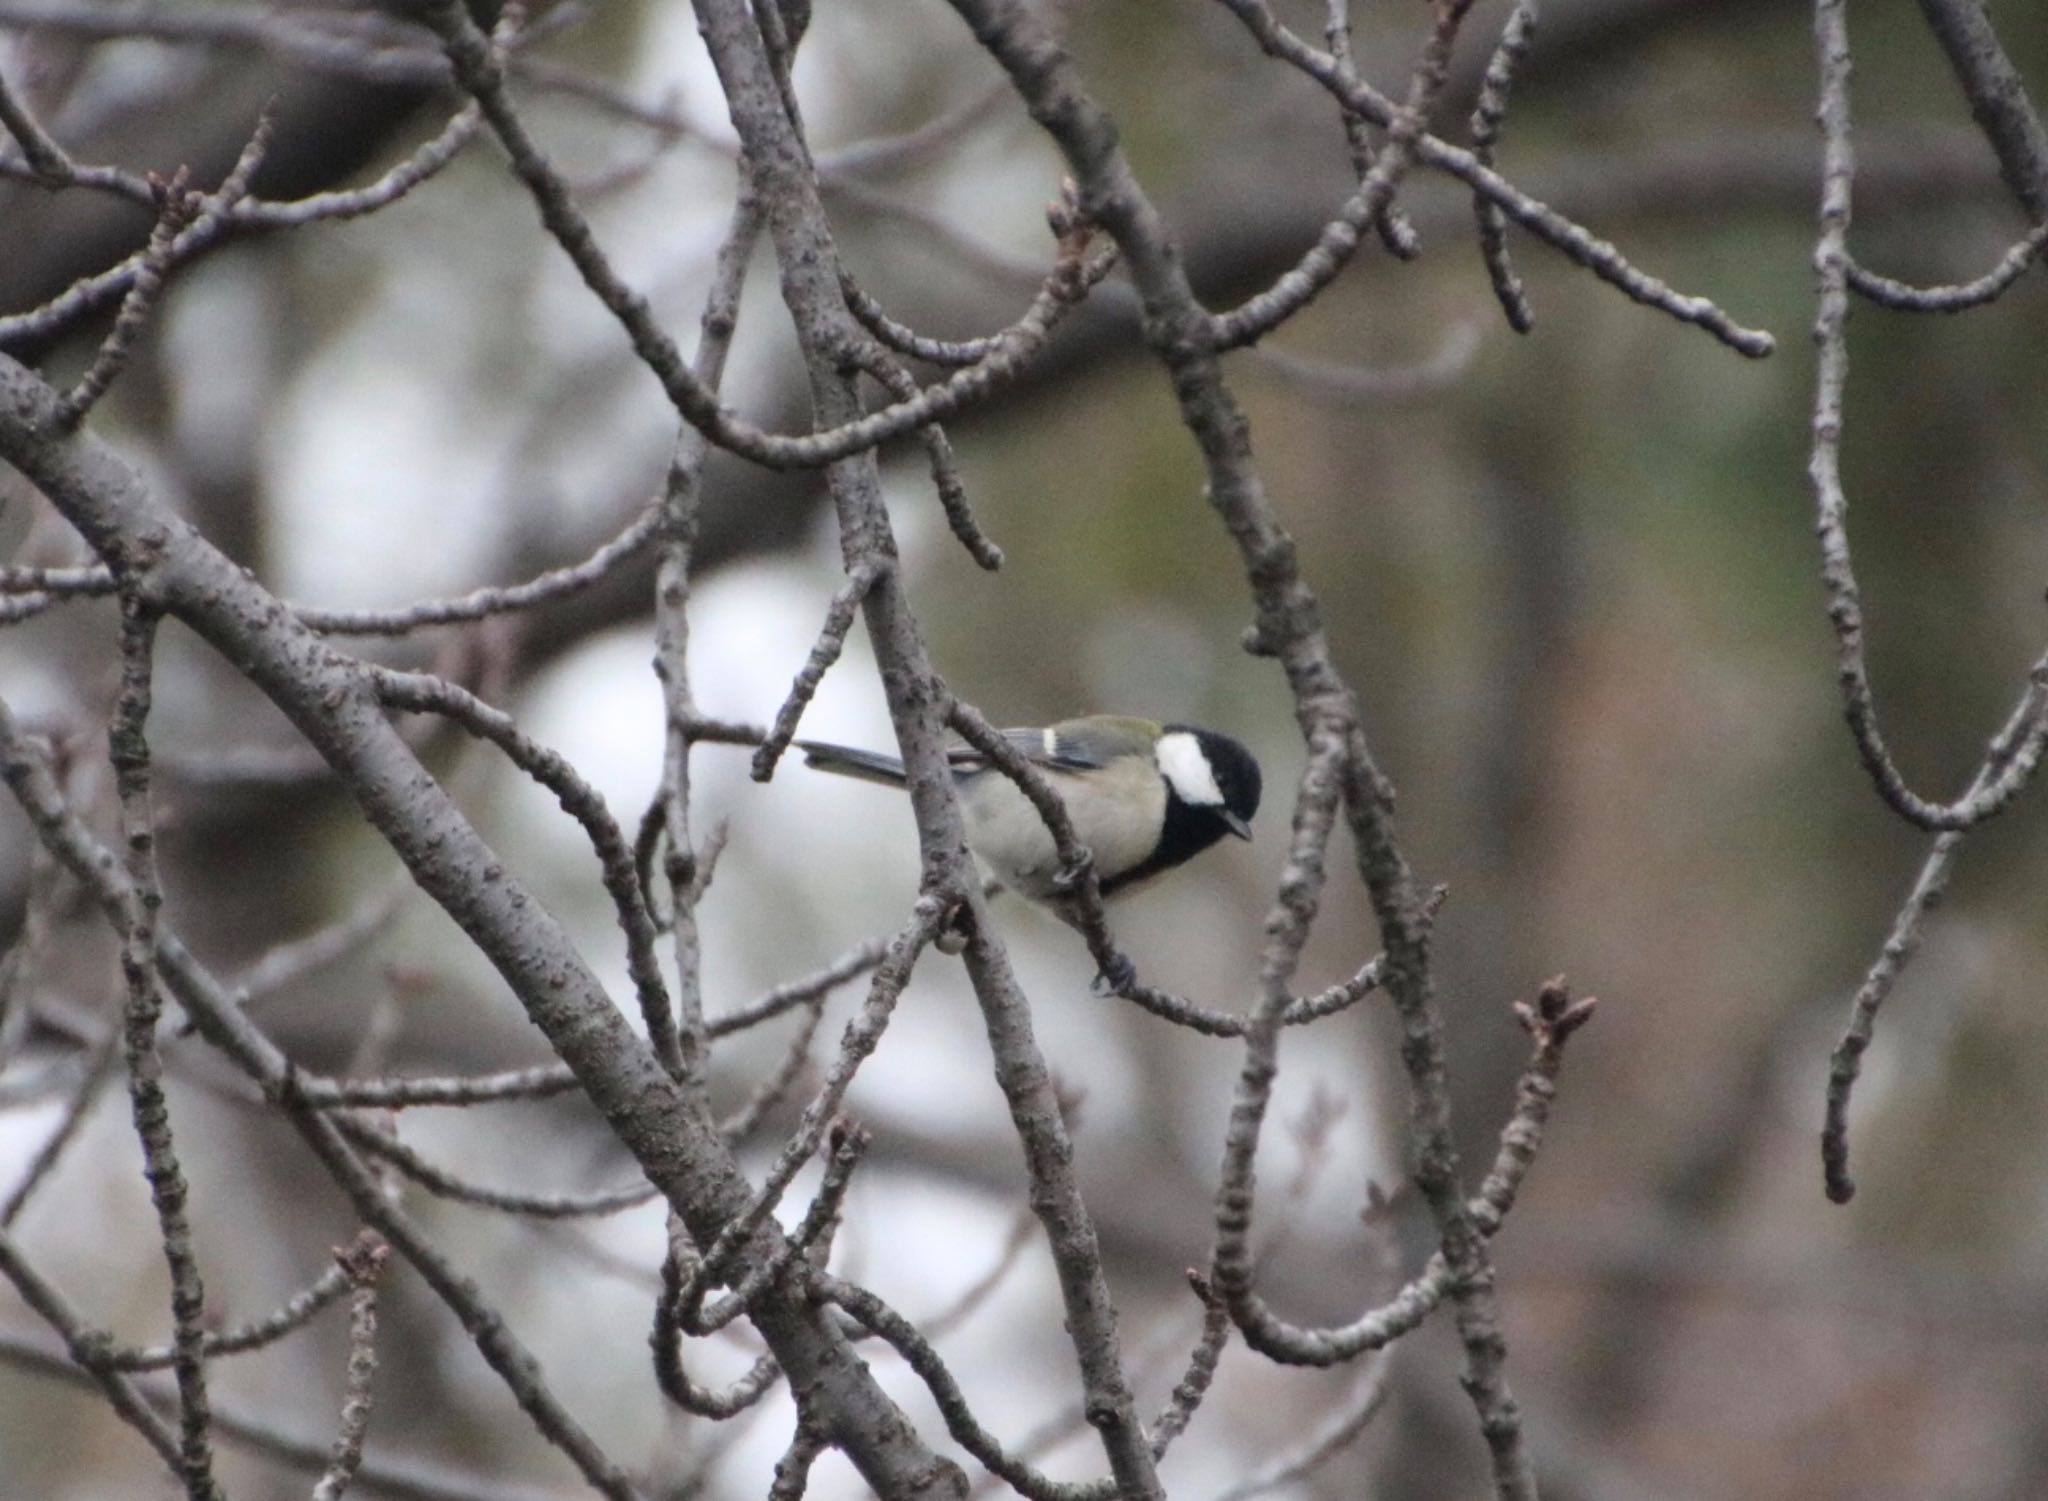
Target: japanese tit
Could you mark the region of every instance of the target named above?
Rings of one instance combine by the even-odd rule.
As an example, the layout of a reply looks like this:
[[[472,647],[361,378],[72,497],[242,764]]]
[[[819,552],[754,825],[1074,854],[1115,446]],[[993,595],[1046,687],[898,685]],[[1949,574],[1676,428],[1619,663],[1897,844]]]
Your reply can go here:
[[[1093,852],[1097,880],[1105,897],[1128,891],[1191,859],[1229,833],[1246,840],[1261,797],[1261,769],[1246,748],[1234,739],[1207,729],[1114,716],[1091,716],[1044,727],[1005,730],[1003,736],[1044,774],[1062,798],[1079,840]],[[1043,818],[1011,780],[976,750],[958,746],[949,752],[970,848],[1003,884],[1034,901],[1059,909],[1061,862]],[[897,756],[805,740],[806,764],[826,771],[901,788],[907,779]]]

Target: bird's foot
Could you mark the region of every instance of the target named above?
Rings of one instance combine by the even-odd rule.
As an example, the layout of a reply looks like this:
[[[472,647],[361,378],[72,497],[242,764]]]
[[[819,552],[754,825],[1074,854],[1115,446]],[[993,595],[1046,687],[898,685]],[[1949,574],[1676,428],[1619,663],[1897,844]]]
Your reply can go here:
[[[1137,975],[1134,963],[1125,955],[1119,952],[1112,952],[1095,977],[1091,986],[1092,993],[1099,996],[1122,995],[1137,986]]]
[[[1062,896],[1076,895],[1083,887],[1094,863],[1092,852],[1084,848],[1078,852],[1075,860],[1062,866],[1053,876],[1052,882],[1055,893]]]
[[[959,902],[950,907],[944,916],[932,940],[933,946],[938,952],[951,956],[959,955],[967,947],[970,935],[971,911],[966,902]]]

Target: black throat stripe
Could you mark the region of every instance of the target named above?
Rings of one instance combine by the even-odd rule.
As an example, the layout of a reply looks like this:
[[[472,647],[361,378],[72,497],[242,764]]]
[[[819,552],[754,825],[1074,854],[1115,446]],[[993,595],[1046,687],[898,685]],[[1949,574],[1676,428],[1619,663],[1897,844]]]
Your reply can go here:
[[[1142,882],[1193,857],[1217,842],[1229,831],[1219,815],[1220,810],[1195,807],[1169,791],[1159,845],[1146,860],[1102,883],[1101,889],[1105,897]]]

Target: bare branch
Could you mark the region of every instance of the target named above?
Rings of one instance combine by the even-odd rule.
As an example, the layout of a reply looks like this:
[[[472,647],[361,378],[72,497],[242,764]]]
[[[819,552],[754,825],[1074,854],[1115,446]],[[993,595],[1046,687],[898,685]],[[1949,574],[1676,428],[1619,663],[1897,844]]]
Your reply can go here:
[[[294,606],[296,616],[313,630],[340,635],[404,635],[428,626],[477,621],[496,615],[523,611],[591,588],[641,551],[656,537],[660,523],[659,505],[650,503],[621,531],[579,562],[552,569],[516,584],[480,588],[459,596],[421,601],[394,610],[339,610]]]
[[[707,445],[701,433],[684,423],[679,431],[658,512],[660,550],[655,579],[655,673],[662,686],[664,716],[662,776],[643,829],[644,862],[635,851],[642,894],[651,892],[652,840],[666,839],[671,906],[669,920],[677,977],[676,1009],[680,1063],[692,1078],[702,1075],[711,1038],[704,1016],[698,908],[724,843],[722,826],[700,852],[692,840],[690,757],[699,719],[690,680],[688,655],[690,574],[698,533]],[[759,239],[762,216],[745,166],[739,173],[737,198],[705,301],[693,371],[711,392],[719,389],[736,327],[746,275]]]
[[[62,0],[7,0],[0,8],[0,25],[53,32],[86,40],[105,41],[141,38],[181,45],[254,47],[299,66],[387,83],[445,84],[447,67],[431,51],[431,39],[417,28],[389,16],[342,10],[274,12],[259,9],[167,7],[153,0],[97,0],[91,4],[66,3]]]
[[[997,353],[1012,330],[1023,327],[1023,319],[997,334],[957,341],[934,339],[898,322],[847,273],[841,278],[841,290],[851,314],[883,345],[901,355],[935,364],[954,367],[973,366]],[[1117,253],[1113,243],[1091,247],[1087,225],[1077,217],[1072,206],[1063,199],[1051,206],[1051,226],[1062,251],[1061,260],[1040,284],[1034,302],[1059,296],[1067,276],[1066,263],[1075,256],[1080,256],[1079,282],[1082,296],[1100,284],[1117,265]],[[871,195],[860,200],[872,209],[881,207]]]
[[[1476,1233],[1489,1238],[1502,1224],[1541,1145],[1566,1041],[1593,1014],[1593,998],[1573,1003],[1560,978],[1543,987],[1534,1008],[1517,1002],[1516,1019],[1533,1038],[1532,1054],[1518,1082],[1516,1104],[1502,1128],[1494,1162],[1466,1210]],[[1414,1329],[1457,1289],[1457,1279],[1442,1250],[1388,1301],[1346,1325],[1310,1330],[1281,1321],[1250,1286],[1220,1286],[1233,1317],[1253,1348],[1283,1362],[1322,1366],[1337,1365],[1383,1347]]]
[[[821,1276],[815,1280],[821,1292],[900,1354],[928,1389],[952,1437],[980,1463],[1031,1501],[1108,1501],[1119,1494],[1113,1481],[1104,1481],[1089,1485],[1053,1480],[1011,1452],[979,1423],[957,1382],[933,1346],[909,1322],[869,1290],[841,1279]]]
[[[187,1184],[177,1155],[162,1081],[163,1065],[155,1034],[163,1011],[158,941],[158,914],[164,898],[157,877],[147,721],[151,709],[153,656],[158,614],[129,579],[121,595],[121,686],[108,736],[120,803],[126,877],[133,895],[123,923],[121,966],[127,989],[123,1033],[133,1120],[158,1220],[162,1250],[170,1272],[174,1359],[180,1410],[179,1472],[190,1501],[221,1501],[214,1476],[204,1350],[205,1292],[193,1247]]]
[[[376,180],[358,189],[317,193],[296,201],[269,201],[240,197],[220,216],[202,217],[180,230],[167,247],[164,264],[167,271],[187,263],[219,245],[235,232],[271,228],[294,228],[317,222],[361,217],[397,201],[444,168],[477,132],[480,116],[471,105],[454,116],[442,131]],[[41,307],[0,319],[0,348],[49,337],[134,289],[149,252],[146,246],[104,271],[83,278]],[[153,202],[146,181],[135,181],[144,203]]]
[[[182,1474],[183,1460],[179,1436],[152,1411],[130,1382],[98,1358],[105,1336],[89,1327],[57,1289],[30,1264],[10,1234],[0,1228],[0,1276],[5,1276],[26,1303],[63,1341],[74,1365],[96,1383],[117,1415],[145,1439],[174,1474]]]
[[[2025,731],[1993,778],[1973,780],[1972,788],[1952,804],[1931,803],[1910,788],[1893,760],[1880,729],[1866,660],[1861,592],[1854,570],[1847,526],[1848,501],[1839,470],[1844,396],[1849,366],[1847,339],[1849,260],[1847,245],[1855,167],[1849,99],[1850,50],[1842,0],[1816,0],[1815,19],[1820,76],[1818,116],[1824,139],[1823,180],[1815,258],[1819,284],[1815,330],[1819,354],[1808,471],[1815,495],[1827,611],[1836,639],[1837,675],[1844,713],[1863,765],[1885,803],[1904,820],[1929,831],[1963,831],[2000,813],[2030,782],[2048,745],[2048,656],[2031,671]]]
[[[152,182],[158,193],[158,216],[135,280],[124,298],[113,328],[101,344],[92,363],[60,403],[57,420],[64,429],[74,428],[82,421],[124,367],[150,317],[162,289],[170,258],[170,247],[176,235],[198,216],[198,208],[187,187],[187,176],[182,169],[169,182]]]
[[[324,969],[361,954],[368,943],[391,925],[414,886],[401,873],[336,920],[293,940],[272,947],[236,979],[244,1008],[261,1005]]]
[[[396,1109],[438,1106],[458,1107],[514,1099],[526,1100],[552,1097],[576,1088],[575,1078],[563,1064],[553,1064],[470,1077],[349,1079],[328,1081],[300,1074],[294,1085],[299,1101],[310,1108],[361,1108]]]
[[[776,715],[768,734],[752,756],[751,773],[755,781],[770,781],[780,759],[793,740],[803,714],[829,669],[837,662],[864,598],[880,574],[880,565],[870,558],[857,563],[831,600],[817,640]]]
[[[677,1024],[656,953],[656,932],[631,849],[600,795],[562,756],[527,737],[508,716],[447,679],[374,667],[369,674],[381,699],[394,707],[446,716],[472,734],[497,746],[523,771],[554,793],[561,805],[583,827],[599,859],[606,888],[628,943],[628,964],[648,1034],[658,1056],[680,1078],[683,1065]]]
[[[827,1159],[820,1187],[800,1223],[777,1252],[736,1279],[709,1254],[685,1269],[687,1274],[674,1295],[676,1322],[688,1333],[702,1335],[720,1331],[740,1316],[764,1288],[788,1275],[801,1257],[823,1264],[854,1170],[870,1139],[864,1129],[842,1118],[833,1123],[826,1140]],[[731,1293],[707,1310],[702,1302],[712,1281],[722,1279],[732,1282]]]
[[[4,74],[0,74],[0,122],[15,139],[26,163],[36,180],[50,187],[62,186],[71,180],[76,169],[59,144],[46,132],[23,101],[18,98],[7,82]]]
[[[80,1080],[73,1089],[58,1120],[30,1160],[17,1183],[0,1204],[0,1229],[9,1229],[16,1223],[34,1193],[50,1174],[79,1131],[122,1057],[120,1033],[111,1031],[95,1051]]]
[[[1389,1366],[1388,1356],[1383,1350],[1368,1363],[1347,1400],[1291,1455],[1283,1456],[1253,1475],[1217,1493],[1211,1501],[1249,1501],[1311,1475],[1355,1442],[1378,1414],[1386,1394]]]
[[[306,1325],[349,1290],[351,1283],[347,1270],[338,1263],[325,1269],[320,1276],[268,1315],[238,1327],[204,1335],[202,1349],[209,1359],[257,1350],[273,1344]],[[143,1371],[168,1368],[176,1362],[177,1352],[175,1346],[125,1347],[107,1344],[102,1357],[110,1370]],[[348,1250],[352,1254],[371,1244],[375,1238],[365,1231]]]
[[[1977,122],[1998,157],[2003,176],[2031,220],[2038,224],[2048,222],[2048,133],[2028,96],[2024,83],[1999,42],[1983,0],[1919,0],[1922,14],[1948,57]]]
[[[919,429],[933,483],[951,531],[978,566],[990,572],[1001,568],[1003,550],[987,537],[970,508],[953,448],[943,428],[935,422]],[[919,392],[916,381],[887,350],[875,343],[858,352],[865,370],[899,401],[914,400]]]
[[[299,626],[281,606],[181,520],[152,505],[131,473],[92,439],[53,440],[49,419],[55,396],[19,364],[0,356],[0,447],[104,556],[126,557],[142,534],[160,542],[154,576],[165,606],[226,653],[289,713],[330,762],[423,887],[441,901],[498,969],[607,1120],[696,1234],[711,1241],[748,1195],[702,1101],[682,1089],[634,1034],[554,920],[510,875],[386,721],[367,677]],[[836,1358],[844,1337],[807,1304],[774,1293],[751,1316],[784,1367],[812,1389],[857,1467],[874,1476],[942,1475],[943,1470],[857,1363]],[[623,1498],[633,1487],[531,1376],[532,1362],[497,1320],[464,1319],[487,1358],[547,1433],[605,1493]],[[362,1216],[417,1265],[444,1299],[464,1298],[473,1290],[444,1263],[428,1271],[432,1250],[379,1200],[365,1173],[349,1193]],[[346,1185],[361,1169],[318,1112],[297,1112],[294,1121]],[[208,1014],[202,1033],[254,1049],[235,1016]],[[7,754],[8,720],[0,714],[0,761],[19,792],[18,756]],[[259,1054],[247,1050],[238,1060],[259,1067]]]
[[[921,953],[938,933],[947,909],[938,899],[926,895],[917,902],[911,918],[891,942],[888,953],[877,968],[861,1011],[849,1022],[841,1039],[839,1052],[820,1087],[748,1205],[706,1247],[685,1291],[685,1312],[711,1286],[730,1277],[733,1256],[755,1236],[803,1165],[812,1157],[840,1117],[844,1096],[860,1066],[876,1049]]]
[[[566,1494],[517,1486],[499,1477],[486,1477],[419,1460],[372,1452],[365,1455],[356,1473],[356,1490],[397,1501],[568,1501]],[[227,1403],[215,1404],[216,1425],[221,1439],[246,1447],[284,1465],[314,1474],[322,1473],[332,1456],[329,1442],[294,1435]],[[96,1379],[62,1356],[0,1332],[0,1362],[39,1377],[90,1388]],[[174,1409],[175,1395],[154,1386],[140,1386],[140,1394],[150,1407]]]
[[[389,1250],[379,1241],[337,1252],[337,1261],[352,1286],[349,1346],[344,1402],[332,1459],[313,1490],[312,1501],[341,1501],[361,1467],[372,1402],[371,1384],[376,1370],[377,1285]]]
[[[335,1119],[340,1130],[356,1147],[385,1162],[438,1196],[504,1212],[550,1219],[608,1215],[652,1201],[661,1191],[644,1181],[606,1190],[570,1194],[550,1195],[509,1192],[471,1183],[434,1164],[387,1133],[378,1130],[346,1114]]]
[[[334,1124],[317,1111],[291,1109],[288,1118],[342,1188],[360,1217],[410,1262],[459,1319],[480,1352],[542,1434],[574,1462],[588,1483],[611,1501],[639,1501],[630,1479],[590,1438],[549,1389],[536,1362],[477,1288],[386,1195],[377,1175],[362,1163]],[[117,931],[130,932],[138,895],[113,856],[100,845],[69,807],[4,701],[0,701],[0,775],[47,846],[91,892]],[[155,954],[165,984],[199,1025],[201,1033],[280,1104],[292,1104],[295,1068],[242,1013],[229,994],[170,933],[160,933]],[[364,724],[381,725],[381,716],[366,702]],[[667,1079],[647,1055],[648,1078]],[[314,1465],[325,1465],[326,1451],[322,1445]],[[272,616],[288,619],[273,601]]]
[[[459,5],[437,4],[428,20],[440,34],[458,79],[477,101],[533,197],[544,226],[566,252],[593,293],[619,321],[640,360],[658,380],[680,415],[715,443],[768,468],[821,468],[956,412],[988,396],[1016,377],[1041,350],[1058,320],[1087,293],[1081,266],[1064,261],[1050,288],[981,361],[924,390],[917,397],[799,438],[767,433],[731,413],[687,366],[672,340],[654,320],[644,297],[619,278],[572,199],[566,183],[534,142],[511,104],[502,67],[486,40]]]
[[[1909,893],[1895,915],[1889,934],[1851,1001],[1849,1023],[1831,1055],[1821,1144],[1826,1194],[1834,1203],[1847,1203],[1855,1194],[1855,1182],[1849,1171],[1848,1110],[1864,1053],[1872,1041],[1877,1014],[1920,946],[1924,922],[1941,901],[1965,832],[1952,830],[1936,836]],[[1971,791],[1989,783],[2000,773],[2041,709],[2032,685],[1996,739]]]
[[[198,240],[214,234],[208,222],[222,223],[245,196],[268,148],[273,120],[266,106],[233,169],[215,192],[202,198],[189,192],[182,168],[167,184],[151,177],[149,181],[158,217],[133,282],[127,291],[113,325],[86,372],[59,404],[58,421],[65,430],[78,426],[120,373],[147,325],[171,267],[176,239],[189,228]]]
[[[1762,358],[1776,347],[1770,333],[1740,326],[1708,298],[1683,295],[1629,263],[1613,246],[1519,190],[1468,152],[1425,133],[1415,139],[1416,158],[1426,166],[1445,172],[1497,204],[1507,217],[1631,298],[1703,330],[1743,355]],[[1391,130],[1399,107],[1362,80],[1344,78],[1332,58],[1308,45],[1273,17],[1264,0],[1221,0],[1244,23],[1266,52],[1294,65],[1325,88],[1344,106]]]
[[[1437,22],[1415,73],[1408,104],[1388,122],[1388,141],[1352,196],[1326,226],[1313,247],[1266,290],[1229,312],[1211,317],[1207,334],[1216,349],[1226,350],[1251,344],[1305,307],[1332,282],[1360,244],[1363,230],[1382,216],[1404,174],[1415,159],[1415,142],[1427,124],[1428,112],[1448,75],[1453,44],[1470,0],[1440,0],[1436,7]]]
[[[1916,287],[1869,271],[1850,258],[1846,270],[1849,287],[1873,302],[1896,311],[1954,313],[1982,306],[1998,298],[2034,262],[2044,244],[2048,244],[2048,219],[2011,247],[1990,271],[1968,282],[1928,288]]]
[[[1484,74],[1480,94],[1471,119],[1471,151],[1478,164],[1494,168],[1499,134],[1504,122],[1514,75],[1532,43],[1537,22],[1537,0],[1517,0]],[[1534,316],[1506,245],[1506,218],[1498,203],[1475,191],[1474,208],[1481,251],[1494,292],[1509,323],[1517,333],[1526,334],[1534,328]]]
[[[748,1141],[771,1113],[786,1099],[810,1066],[810,1049],[823,1019],[824,997],[822,993],[806,1003],[800,1022],[784,1046],[780,1062],[762,1078],[741,1103],[720,1124],[721,1135],[735,1146]]]
[[[1482,340],[1478,324],[1463,321],[1450,328],[1436,351],[1419,364],[1391,367],[1374,367],[1321,360],[1262,342],[1252,353],[1257,364],[1313,399],[1340,403],[1379,404],[1431,397],[1444,391],[1467,372]]]
[[[807,1490],[811,1466],[826,1447],[824,1437],[808,1424],[800,1421],[785,1453],[776,1463],[773,1481],[768,1493],[768,1501],[801,1501]]]
[[[1325,40],[1340,75],[1348,81],[1356,78],[1348,0],[1326,0]],[[1389,202],[1375,218],[1374,227],[1387,251],[1398,259],[1414,259],[1420,252],[1420,240],[1413,226],[1400,209]],[[1347,109],[1340,111],[1355,178],[1362,184],[1371,171],[1377,154],[1366,118]]]

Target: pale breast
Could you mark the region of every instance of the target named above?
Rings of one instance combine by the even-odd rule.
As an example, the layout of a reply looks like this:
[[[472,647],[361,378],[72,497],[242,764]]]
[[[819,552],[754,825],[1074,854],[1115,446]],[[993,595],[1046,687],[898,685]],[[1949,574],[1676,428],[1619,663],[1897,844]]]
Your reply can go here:
[[[1045,774],[1062,797],[1079,836],[1093,850],[1098,877],[1105,882],[1143,862],[1153,852],[1164,817],[1166,789],[1157,771],[1146,760],[1134,760],[1085,777],[1049,770]],[[975,779],[977,784],[963,800],[970,844],[994,875],[1021,894],[1042,901],[1053,897],[1060,864],[1054,844],[1037,811],[1014,785],[996,774]]]

